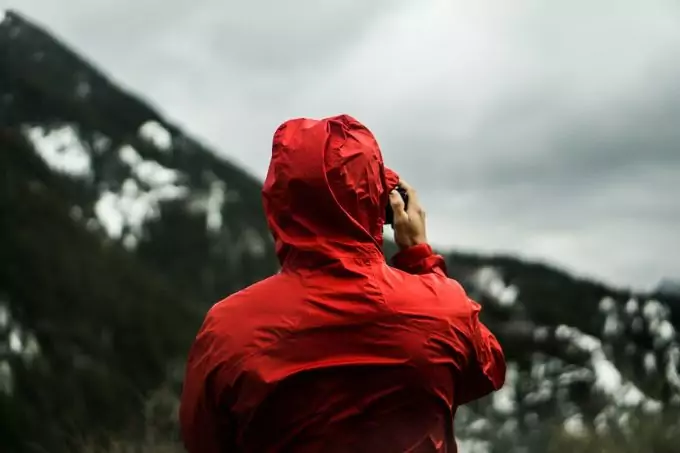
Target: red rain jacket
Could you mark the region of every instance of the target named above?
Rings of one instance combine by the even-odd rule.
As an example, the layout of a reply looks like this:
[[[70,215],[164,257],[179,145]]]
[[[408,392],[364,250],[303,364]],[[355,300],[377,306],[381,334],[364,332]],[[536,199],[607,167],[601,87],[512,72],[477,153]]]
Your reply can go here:
[[[264,207],[282,267],[280,273],[228,297],[210,309],[190,351],[180,411],[183,439],[189,453],[349,453],[456,452],[452,421],[457,407],[502,387],[505,375],[504,357],[498,341],[477,318],[481,307],[468,298],[460,284],[446,277],[444,260],[423,244],[398,253],[389,267],[381,254],[384,213],[389,191],[397,185],[397,175],[385,168],[379,147],[370,131],[354,119],[345,115],[322,120],[298,119],[285,122],[275,133],[271,163],[263,190]]]

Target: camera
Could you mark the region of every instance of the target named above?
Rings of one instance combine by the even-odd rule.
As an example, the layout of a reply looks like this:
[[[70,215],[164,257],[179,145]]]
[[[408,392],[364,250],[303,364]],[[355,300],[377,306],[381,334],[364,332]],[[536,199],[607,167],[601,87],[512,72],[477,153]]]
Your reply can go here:
[[[393,225],[394,221],[394,213],[392,209],[391,204],[388,202],[386,209],[385,222],[386,225]],[[408,209],[408,194],[404,188],[397,186],[396,190],[401,196],[404,203],[404,209]]]

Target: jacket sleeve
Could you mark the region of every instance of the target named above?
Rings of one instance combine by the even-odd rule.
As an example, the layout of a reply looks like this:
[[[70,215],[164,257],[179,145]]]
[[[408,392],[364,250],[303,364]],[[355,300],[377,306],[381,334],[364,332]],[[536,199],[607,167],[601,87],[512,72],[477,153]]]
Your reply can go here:
[[[481,309],[480,305],[468,298],[468,302],[472,305],[471,324],[473,354],[470,360],[462,385],[457,388],[457,404],[462,405],[487,395],[499,389],[505,384],[506,363],[502,347],[496,338],[485,325],[481,323],[478,316]]]
[[[222,393],[217,386],[216,373],[210,371],[207,367],[208,361],[204,356],[206,348],[202,345],[203,341],[200,334],[192,346],[188,359],[182,393],[180,408],[180,420],[182,439],[188,453],[227,453],[235,451],[232,445],[233,437],[229,432],[233,426],[226,417],[226,408],[220,407],[220,397]]]
[[[487,395],[503,386],[505,380],[506,364],[503,351],[497,339],[479,319],[480,305],[466,296],[463,301],[469,304],[470,314],[466,331],[469,337],[466,342],[470,345],[467,366],[463,373],[462,380],[456,388],[456,404],[462,405]],[[445,262],[442,256],[434,254],[432,248],[426,244],[420,244],[397,253],[393,258],[393,266],[402,271],[417,275],[435,274],[441,278],[445,279],[451,284],[459,286],[458,282],[448,279]]]

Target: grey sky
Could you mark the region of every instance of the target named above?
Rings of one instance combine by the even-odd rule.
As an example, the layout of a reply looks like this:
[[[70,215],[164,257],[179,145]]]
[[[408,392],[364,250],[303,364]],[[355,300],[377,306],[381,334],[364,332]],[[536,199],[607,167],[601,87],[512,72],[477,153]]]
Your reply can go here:
[[[0,0],[0,5],[14,7],[47,26],[123,84],[157,105],[166,116],[260,177],[265,175],[273,129],[286,118],[350,113],[368,125],[379,138],[387,163],[419,189],[429,214],[431,240],[436,244],[483,252],[506,252],[552,262],[578,273],[622,285],[648,288],[665,275],[680,277],[680,77],[680,5],[674,0],[398,0],[346,1],[299,0],[275,1],[175,0]]]

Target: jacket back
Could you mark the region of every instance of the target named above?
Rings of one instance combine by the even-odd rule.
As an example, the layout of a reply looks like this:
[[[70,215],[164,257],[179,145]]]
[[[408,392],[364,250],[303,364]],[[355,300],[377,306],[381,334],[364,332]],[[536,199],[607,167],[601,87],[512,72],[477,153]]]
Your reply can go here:
[[[505,375],[504,355],[494,336],[479,322],[479,305],[469,299],[460,284],[446,277],[445,261],[424,244],[399,252],[389,267],[381,253],[383,223],[388,194],[396,185],[398,176],[384,167],[379,147],[369,130],[349,116],[341,116],[318,121],[299,118],[283,124],[275,133],[272,160],[263,191],[264,206],[282,267],[280,273],[222,300],[210,309],[189,354],[180,415],[184,440],[189,452],[338,452],[456,452],[452,421],[457,407],[502,387]]]

